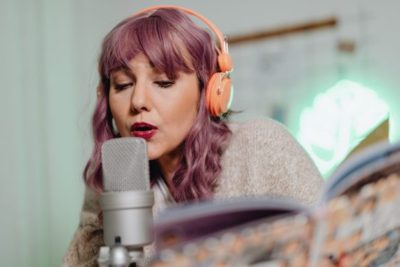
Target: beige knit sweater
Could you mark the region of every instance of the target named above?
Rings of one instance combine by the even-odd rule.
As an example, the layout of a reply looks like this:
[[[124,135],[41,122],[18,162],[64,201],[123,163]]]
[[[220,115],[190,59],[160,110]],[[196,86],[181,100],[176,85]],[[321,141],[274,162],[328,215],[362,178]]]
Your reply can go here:
[[[315,203],[319,198],[323,182],[315,166],[302,148],[286,130],[279,124],[271,120],[260,120],[239,124],[229,124],[233,133],[230,143],[222,158],[222,172],[219,178],[219,184],[215,193],[215,198],[229,198],[239,196],[270,195],[291,198],[307,204]],[[97,266],[96,260],[100,246],[103,245],[103,237],[102,226],[98,216],[100,210],[98,202],[98,195],[87,188],[79,226],[65,255],[62,266]],[[160,200],[156,199],[156,206],[161,206]]]

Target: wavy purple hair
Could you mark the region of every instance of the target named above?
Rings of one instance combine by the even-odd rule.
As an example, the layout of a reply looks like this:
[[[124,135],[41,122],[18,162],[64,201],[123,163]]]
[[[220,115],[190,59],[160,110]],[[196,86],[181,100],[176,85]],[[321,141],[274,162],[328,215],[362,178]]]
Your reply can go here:
[[[128,18],[120,23],[107,35],[103,41],[98,68],[100,79],[98,87],[100,94],[92,119],[94,146],[92,154],[84,170],[84,177],[86,185],[100,193],[103,189],[103,182],[101,164],[101,145],[107,140],[118,137],[112,131],[112,117],[108,101],[110,82],[110,73],[119,68],[126,68],[130,60],[139,54],[145,54],[156,70],[166,73],[169,78],[174,78],[179,71],[190,73],[196,72],[199,81],[201,96],[197,116],[193,125],[184,141],[182,157],[179,165],[173,176],[172,181],[169,185],[171,193],[177,201],[185,201],[209,198],[213,195],[221,169],[220,160],[231,133],[224,119],[211,116],[205,105],[205,92],[204,87],[212,73],[217,72],[217,53],[216,46],[209,34],[191,21],[187,15],[180,11],[172,9],[159,9],[155,11]],[[158,164],[154,159],[150,164],[150,171],[152,179],[160,175]]]

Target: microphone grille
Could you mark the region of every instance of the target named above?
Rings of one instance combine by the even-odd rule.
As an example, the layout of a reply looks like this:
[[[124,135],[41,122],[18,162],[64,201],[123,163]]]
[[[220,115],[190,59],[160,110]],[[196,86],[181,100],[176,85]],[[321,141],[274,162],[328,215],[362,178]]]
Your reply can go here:
[[[103,176],[104,190],[113,192],[130,191],[137,191],[148,190],[150,189],[149,166],[146,143],[144,139],[129,137],[122,138],[118,138],[105,141],[102,147],[102,162]]]

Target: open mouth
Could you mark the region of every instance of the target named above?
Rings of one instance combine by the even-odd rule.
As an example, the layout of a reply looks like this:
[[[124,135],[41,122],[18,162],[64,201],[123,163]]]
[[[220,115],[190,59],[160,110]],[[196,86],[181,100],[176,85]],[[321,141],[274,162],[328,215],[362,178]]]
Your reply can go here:
[[[147,140],[154,136],[154,134],[156,134],[158,128],[156,126],[143,122],[137,122],[139,123],[134,123],[131,128],[131,133],[133,136],[143,138]]]
[[[139,127],[134,127],[134,131],[148,131],[154,129],[153,127],[147,126],[137,126]]]

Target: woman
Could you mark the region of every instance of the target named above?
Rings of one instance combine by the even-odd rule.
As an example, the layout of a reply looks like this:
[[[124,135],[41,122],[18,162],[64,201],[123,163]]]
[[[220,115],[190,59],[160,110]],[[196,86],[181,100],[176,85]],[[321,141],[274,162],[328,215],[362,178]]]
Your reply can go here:
[[[221,42],[217,44],[208,32],[193,23],[185,12],[177,8],[160,8],[140,13],[121,22],[104,38],[99,64],[100,83],[97,90],[98,100],[93,117],[94,149],[84,171],[84,176],[87,187],[80,225],[64,259],[64,266],[90,266],[95,264],[99,248],[103,243],[98,197],[102,189],[102,180],[100,150],[103,142],[112,138],[131,136],[144,138],[147,143],[151,177],[156,197],[155,207],[157,211],[172,201],[196,201],[204,199],[271,194],[288,197],[307,203],[313,203],[318,197],[322,182],[318,171],[300,146],[282,126],[270,120],[256,121],[240,124],[227,124],[227,118],[221,115],[226,109],[227,96],[216,104],[224,103],[216,108],[210,101],[209,85],[215,73],[223,73],[216,79],[225,86],[229,86],[229,58],[221,58],[220,54],[226,55],[218,30],[213,28]],[[159,187],[167,188],[168,194],[163,194]]]

